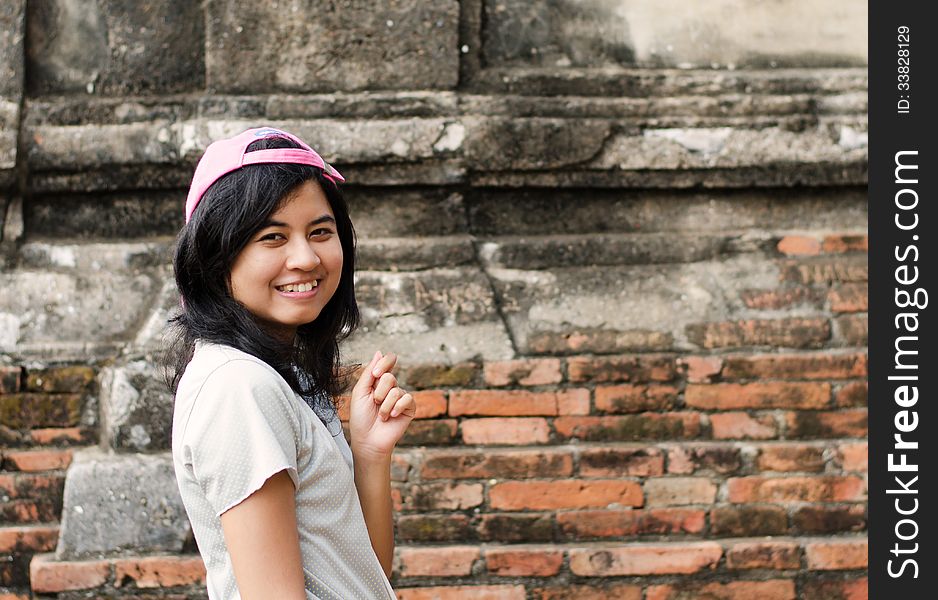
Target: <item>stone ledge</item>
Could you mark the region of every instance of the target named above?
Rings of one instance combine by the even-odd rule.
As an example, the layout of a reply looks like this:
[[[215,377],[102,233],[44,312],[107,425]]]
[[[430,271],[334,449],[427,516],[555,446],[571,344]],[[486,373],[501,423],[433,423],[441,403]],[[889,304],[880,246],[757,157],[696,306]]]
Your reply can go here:
[[[344,171],[349,181],[359,185],[464,184],[475,186],[683,187],[698,186],[718,187],[847,184],[861,185],[865,182],[868,145],[866,115],[813,116],[798,124],[749,122],[708,123],[706,127],[663,127],[657,121],[623,123],[615,119],[465,116],[442,118],[368,119],[349,121],[330,119],[293,119],[268,123],[297,133],[324,151],[324,157]],[[83,172],[63,181],[73,188],[92,190],[113,180],[106,172],[117,167],[123,187],[149,174],[153,168],[182,171],[192,166],[209,142],[257,124],[259,119],[201,119],[142,123],[63,126],[42,124],[27,127],[27,157],[31,186],[48,190],[63,172]],[[154,183],[140,183],[145,190]]]

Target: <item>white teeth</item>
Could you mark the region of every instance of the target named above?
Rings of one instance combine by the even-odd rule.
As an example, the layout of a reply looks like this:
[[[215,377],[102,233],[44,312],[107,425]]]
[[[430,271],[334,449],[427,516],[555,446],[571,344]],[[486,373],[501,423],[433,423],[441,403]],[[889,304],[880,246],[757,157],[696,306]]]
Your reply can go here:
[[[290,284],[282,286],[278,286],[279,290],[287,292],[307,292],[318,286],[318,280],[313,282],[306,283],[300,284]]]

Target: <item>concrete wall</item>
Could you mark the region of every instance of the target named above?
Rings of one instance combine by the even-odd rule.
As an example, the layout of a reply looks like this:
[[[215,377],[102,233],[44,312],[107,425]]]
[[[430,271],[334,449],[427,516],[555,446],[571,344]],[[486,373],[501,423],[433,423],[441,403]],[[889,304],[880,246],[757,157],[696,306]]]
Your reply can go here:
[[[858,2],[629,0],[319,2],[9,0],[0,5],[0,536],[0,593],[57,597],[203,598],[201,565],[175,489],[167,450],[172,401],[155,366],[165,319],[178,307],[168,261],[194,164],[209,141],[261,123],[282,126],[305,137],[348,177],[346,191],[361,244],[357,286],[365,323],[343,349],[348,363],[360,361],[378,348],[401,353],[401,379],[418,393],[421,410],[397,452],[393,474],[398,546],[394,583],[403,598],[751,598],[866,597],[866,5]]]

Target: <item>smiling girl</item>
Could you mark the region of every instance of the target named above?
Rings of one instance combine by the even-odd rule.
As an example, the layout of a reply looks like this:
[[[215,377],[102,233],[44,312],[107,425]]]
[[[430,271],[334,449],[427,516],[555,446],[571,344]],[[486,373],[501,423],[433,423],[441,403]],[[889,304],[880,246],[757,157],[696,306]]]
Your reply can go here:
[[[354,385],[349,402],[350,445],[345,439],[333,400],[343,389],[345,374],[340,367],[338,345],[360,322],[354,291],[354,230],[338,186],[345,179],[299,138],[274,128],[259,128],[211,144],[198,164],[186,203],[186,223],[177,240],[173,267],[183,309],[173,321],[176,337],[169,353],[175,399],[171,446],[177,482],[205,566],[208,595],[212,600],[394,598],[389,581],[394,544],[390,487],[390,454],[416,413],[414,398],[399,387],[392,372],[397,357],[377,351]]]

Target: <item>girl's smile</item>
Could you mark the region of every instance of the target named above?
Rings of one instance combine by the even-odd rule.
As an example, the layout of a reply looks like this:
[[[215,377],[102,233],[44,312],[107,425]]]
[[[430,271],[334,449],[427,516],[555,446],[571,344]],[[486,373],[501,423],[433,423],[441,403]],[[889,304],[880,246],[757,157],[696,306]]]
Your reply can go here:
[[[261,229],[257,231],[235,260],[231,270],[230,281],[232,296],[274,332],[293,337],[298,326],[314,321],[335,293],[340,280],[343,262],[343,253],[332,210],[319,184],[314,181],[307,181],[273,214]]]

